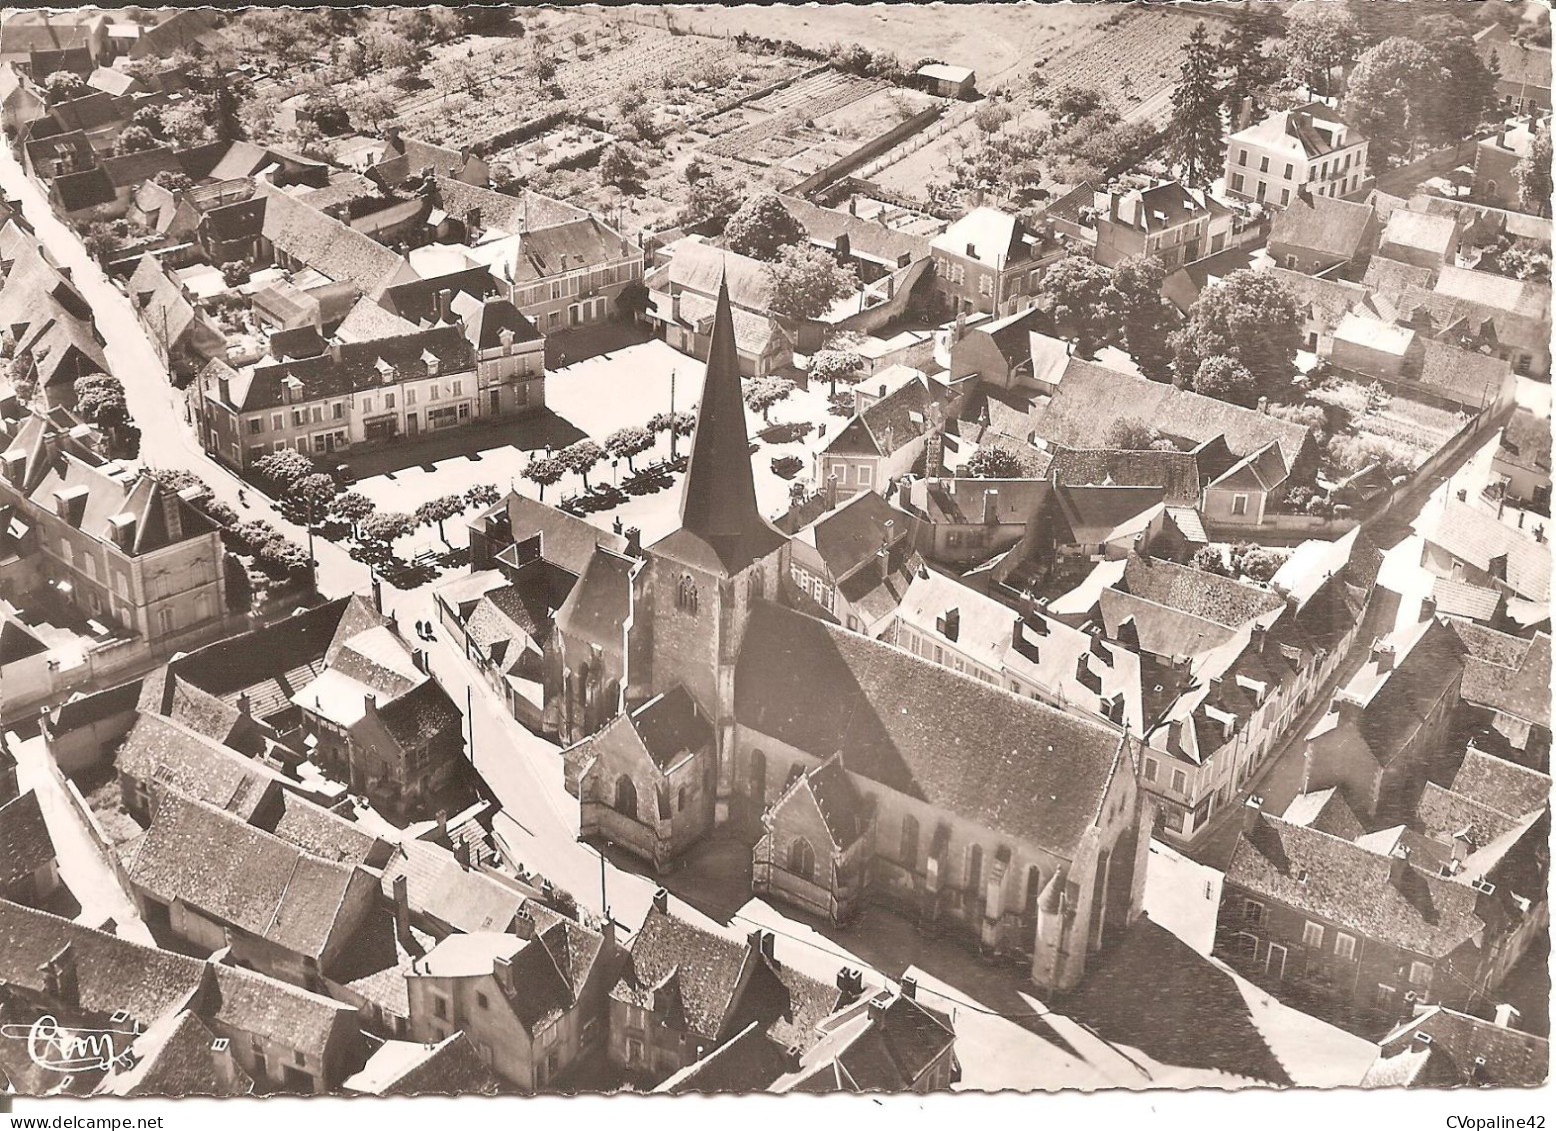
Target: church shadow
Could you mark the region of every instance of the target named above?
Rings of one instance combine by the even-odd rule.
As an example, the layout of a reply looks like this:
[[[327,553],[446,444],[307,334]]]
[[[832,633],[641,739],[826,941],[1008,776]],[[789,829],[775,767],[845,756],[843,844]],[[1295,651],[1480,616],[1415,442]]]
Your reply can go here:
[[[1226,1073],[1286,1086],[1294,1083],[1253,1020],[1251,1007],[1233,976],[1154,922],[1142,917],[1092,961],[1082,986],[1065,1002],[1065,1012],[1104,1041],[1128,1045],[1161,1063]]]

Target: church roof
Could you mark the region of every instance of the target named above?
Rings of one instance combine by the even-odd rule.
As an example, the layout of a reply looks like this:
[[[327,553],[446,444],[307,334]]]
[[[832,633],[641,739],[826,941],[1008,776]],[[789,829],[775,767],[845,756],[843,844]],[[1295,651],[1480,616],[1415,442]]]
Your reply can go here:
[[[732,575],[777,549],[786,538],[761,516],[757,506],[737,352],[727,285],[721,282],[710,344],[707,368],[681,507],[681,526],[652,547],[655,553],[717,574]]]

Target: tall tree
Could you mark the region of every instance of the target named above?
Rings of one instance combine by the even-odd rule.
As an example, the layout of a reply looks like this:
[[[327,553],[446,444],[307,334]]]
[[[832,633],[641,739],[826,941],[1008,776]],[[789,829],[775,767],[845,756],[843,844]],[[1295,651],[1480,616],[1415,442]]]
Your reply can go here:
[[[778,317],[800,321],[817,318],[830,309],[837,302],[857,289],[857,276],[852,268],[841,265],[824,250],[806,245],[792,245],[780,249],[775,260],[768,265],[767,272],[771,287],[770,311]]]
[[[1236,360],[1253,375],[1261,392],[1277,392],[1288,386],[1295,370],[1295,356],[1301,341],[1296,300],[1287,287],[1269,273],[1244,268],[1205,288],[1191,307],[1186,324],[1168,338],[1174,352],[1175,379],[1179,385],[1191,385],[1205,359],[1225,356]]]
[[[1418,21],[1412,37],[1424,45],[1443,70],[1443,79],[1435,87],[1435,97],[1428,113],[1428,130],[1434,143],[1449,144],[1472,134],[1490,111],[1496,100],[1497,73],[1481,56],[1471,35],[1460,18],[1448,15],[1434,15]]]
[[[1103,301],[1108,314],[1122,327],[1124,345],[1146,375],[1157,380],[1168,380],[1171,354],[1166,342],[1166,309],[1161,297],[1161,290],[1165,277],[1165,267],[1158,257],[1141,255],[1127,258],[1115,265],[1109,282],[1103,293]]]
[[[1219,50],[1219,63],[1227,75],[1223,90],[1223,97],[1234,128],[1245,98],[1251,102],[1251,120],[1258,118],[1265,108],[1266,91],[1281,77],[1278,62],[1266,49],[1270,21],[1264,13],[1248,6],[1236,10],[1231,23],[1222,34]]]
[[[1520,202],[1526,210],[1543,217],[1550,215],[1553,186],[1552,177],[1552,140],[1550,130],[1548,126],[1537,131],[1532,139],[1529,153],[1515,166],[1514,175],[1519,187]]]
[[[1285,38],[1281,46],[1281,55],[1286,64],[1288,75],[1295,83],[1315,87],[1325,94],[1329,94],[1336,69],[1353,61],[1361,48],[1360,29],[1352,16],[1337,4],[1315,3],[1297,7],[1288,19]]]
[[[1188,43],[1180,69],[1180,80],[1172,95],[1172,123],[1168,135],[1170,159],[1180,164],[1183,182],[1193,187],[1204,187],[1214,179],[1222,157],[1222,136],[1221,99],[1216,87],[1217,55],[1209,40],[1205,26],[1202,21],[1196,25]]]
[[[1363,52],[1350,75],[1342,108],[1343,115],[1371,140],[1373,154],[1397,157],[1413,155],[1416,145],[1427,138],[1433,129],[1433,115],[1442,97],[1442,86],[1448,78],[1443,67],[1423,45],[1410,38],[1392,36]]]
[[[1051,316],[1060,334],[1074,340],[1078,353],[1087,354],[1100,342],[1109,322],[1104,298],[1111,279],[1107,269],[1084,256],[1072,255],[1054,264],[1041,277],[1033,297]]]
[[[729,249],[739,254],[765,261],[773,261],[781,248],[798,243],[805,237],[805,231],[775,194],[768,193],[747,200],[726,224],[724,233]]]

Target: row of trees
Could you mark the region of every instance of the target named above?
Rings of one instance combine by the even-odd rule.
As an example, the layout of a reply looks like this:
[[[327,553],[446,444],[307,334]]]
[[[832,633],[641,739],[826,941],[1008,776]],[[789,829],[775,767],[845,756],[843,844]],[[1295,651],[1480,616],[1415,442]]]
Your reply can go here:
[[[1159,292],[1166,273],[1160,260],[1152,255],[1126,258],[1111,271],[1087,257],[1076,255],[1061,260],[1045,272],[1035,293],[1039,305],[1048,310],[1059,333],[1075,341],[1077,351],[1086,355],[1105,342],[1116,339],[1134,355],[1143,372],[1159,380],[1166,380],[1169,356],[1165,342],[1166,314]]]

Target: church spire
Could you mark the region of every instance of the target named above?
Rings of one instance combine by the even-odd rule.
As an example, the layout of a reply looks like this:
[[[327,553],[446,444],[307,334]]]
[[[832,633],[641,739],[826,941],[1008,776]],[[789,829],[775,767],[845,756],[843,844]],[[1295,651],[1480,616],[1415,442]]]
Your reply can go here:
[[[733,573],[775,549],[784,539],[760,514],[757,505],[735,335],[727,285],[722,272],[703,387],[681,507],[681,532],[694,536],[711,548],[726,572]]]

